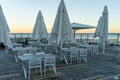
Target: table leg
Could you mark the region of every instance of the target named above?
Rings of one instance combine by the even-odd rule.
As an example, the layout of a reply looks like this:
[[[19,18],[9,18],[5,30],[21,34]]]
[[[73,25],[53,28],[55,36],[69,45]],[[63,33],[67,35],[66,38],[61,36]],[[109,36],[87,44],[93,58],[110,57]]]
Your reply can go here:
[[[22,63],[22,66],[24,74],[25,79],[27,79],[27,74],[24,63]]]
[[[68,62],[66,58],[65,54],[62,54],[64,59],[66,63],[67,65],[68,63]]]

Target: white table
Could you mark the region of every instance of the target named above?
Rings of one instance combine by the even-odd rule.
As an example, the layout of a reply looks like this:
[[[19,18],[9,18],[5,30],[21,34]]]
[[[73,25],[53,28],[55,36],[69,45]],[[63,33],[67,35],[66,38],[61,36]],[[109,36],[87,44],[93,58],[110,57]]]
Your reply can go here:
[[[77,49],[75,50],[82,51],[86,51],[88,50],[84,48],[80,48],[74,47],[76,48],[62,48],[61,54],[61,58],[62,56],[63,58],[64,59],[66,64],[68,64],[68,61],[66,55],[69,55],[71,51]],[[84,57],[83,56],[84,61],[86,61]]]
[[[61,57],[63,57],[65,61],[66,64],[68,64],[68,61],[66,55],[68,55],[70,51],[71,53],[71,51],[76,49],[79,50],[79,48],[78,48],[62,48],[61,55]]]
[[[27,79],[27,72],[25,68],[25,63],[24,62],[34,59],[41,58],[39,57],[44,58],[45,58],[45,53],[42,52],[41,54],[33,55],[21,55],[17,57],[22,61],[22,67],[24,74],[25,79]]]
[[[18,56],[18,51],[22,51],[22,50],[27,52],[27,51],[31,49],[33,47],[24,47],[26,48],[21,47],[17,47],[12,49],[14,52],[15,50],[15,61],[18,62],[17,58]]]

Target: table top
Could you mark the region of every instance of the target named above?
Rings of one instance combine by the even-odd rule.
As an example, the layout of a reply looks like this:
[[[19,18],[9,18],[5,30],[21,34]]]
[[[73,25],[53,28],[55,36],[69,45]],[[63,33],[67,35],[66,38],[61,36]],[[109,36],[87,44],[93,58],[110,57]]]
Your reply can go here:
[[[29,56],[29,52],[28,55],[19,55],[18,58],[23,61],[30,60],[38,58],[41,58],[39,57],[44,58],[45,57],[45,53],[36,54],[30,55]]]

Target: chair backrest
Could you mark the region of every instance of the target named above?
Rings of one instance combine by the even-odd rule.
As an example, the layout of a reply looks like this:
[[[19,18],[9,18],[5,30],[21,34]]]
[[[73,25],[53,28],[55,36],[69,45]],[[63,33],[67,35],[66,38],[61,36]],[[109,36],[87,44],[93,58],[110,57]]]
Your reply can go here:
[[[33,47],[37,47],[38,45],[37,44],[39,43],[35,42],[33,42],[29,44],[31,45],[29,46]]]
[[[80,52],[80,56],[87,56],[87,50],[85,49],[80,49],[79,54]]]
[[[21,55],[25,56],[29,56],[34,54],[32,53],[26,53]]]
[[[77,47],[70,47],[70,49],[75,49]]]
[[[41,58],[34,58],[36,59],[29,60],[29,66],[35,68],[36,67],[40,67],[41,63]]]
[[[46,45],[45,48],[45,52],[48,53],[53,53],[53,46],[51,45]]]
[[[78,55],[78,50],[77,49],[73,49],[72,51],[71,49],[71,54],[69,54],[73,57],[79,56]]]
[[[36,53],[37,52],[37,48],[35,46],[34,48],[30,48],[28,51],[28,53]]]
[[[98,51],[98,45],[94,45],[93,48],[93,49],[97,49]]]
[[[45,52],[36,52],[38,53],[34,53],[37,55],[45,54]]]
[[[46,54],[45,57],[45,63],[46,65],[50,65],[55,64],[55,55],[51,54]]]
[[[9,50],[9,49],[6,45],[5,47],[5,53],[8,54]]]
[[[92,47],[91,46],[87,46],[87,51],[91,53],[92,51]]]
[[[18,55],[22,55],[27,53],[27,50],[23,50],[25,49],[21,50],[18,50]]]
[[[38,48],[38,52],[40,52],[45,51],[39,46]]]
[[[18,47],[22,47],[22,44],[16,43],[14,43],[13,46],[14,48]]]

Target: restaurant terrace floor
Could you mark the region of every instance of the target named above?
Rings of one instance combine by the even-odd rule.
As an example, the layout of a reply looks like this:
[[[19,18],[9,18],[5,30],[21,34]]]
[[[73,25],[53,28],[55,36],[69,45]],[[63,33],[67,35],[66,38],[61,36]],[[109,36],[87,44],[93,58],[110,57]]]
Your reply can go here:
[[[58,61],[57,64],[57,74],[55,75],[50,73],[50,74],[48,73],[46,77],[42,77],[41,79],[40,74],[38,74],[33,71],[32,70],[31,76],[31,80],[114,80],[113,78],[118,74],[120,74],[120,64],[118,60],[116,58],[116,53],[118,52],[113,51],[112,48],[110,49],[111,48],[107,49],[105,54],[102,54],[101,50],[100,52],[99,50],[99,55],[93,55],[95,56],[90,55],[88,56],[88,60],[85,64],[85,62],[81,62],[80,64],[75,63],[73,64],[65,64],[65,62],[62,62]],[[0,80],[25,80],[22,69],[21,65],[22,66],[20,62],[19,63],[15,62],[13,53],[5,54],[5,50],[4,49],[0,49]]]

